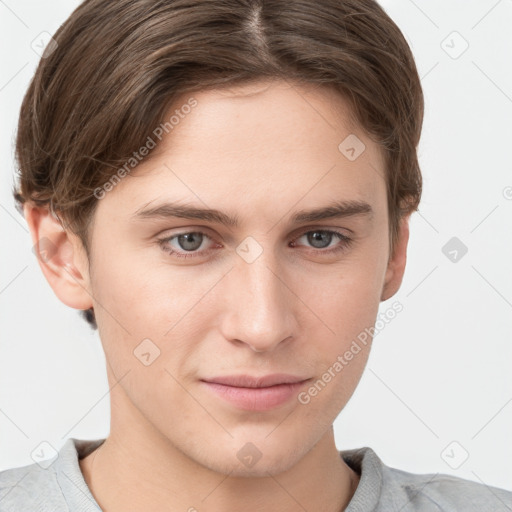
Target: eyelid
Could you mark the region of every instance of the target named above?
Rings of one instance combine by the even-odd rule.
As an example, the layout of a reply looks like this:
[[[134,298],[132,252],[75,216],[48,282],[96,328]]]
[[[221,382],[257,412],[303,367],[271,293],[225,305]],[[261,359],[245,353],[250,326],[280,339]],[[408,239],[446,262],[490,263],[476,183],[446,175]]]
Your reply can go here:
[[[313,225],[303,226],[294,230],[290,236],[290,241],[292,241],[307,233],[314,231],[325,231],[329,232],[338,233],[349,238],[354,234],[354,231],[348,228],[343,227],[343,228],[335,226],[323,225],[317,225]],[[346,230],[348,234],[344,233]]]

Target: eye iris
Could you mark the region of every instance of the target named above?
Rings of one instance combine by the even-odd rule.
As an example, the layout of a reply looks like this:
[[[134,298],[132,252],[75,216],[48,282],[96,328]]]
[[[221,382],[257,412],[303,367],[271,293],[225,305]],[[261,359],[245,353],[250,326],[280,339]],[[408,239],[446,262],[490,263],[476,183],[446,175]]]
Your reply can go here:
[[[177,238],[181,249],[188,251],[192,251],[196,250],[200,247],[202,243],[203,235],[200,233],[192,232],[194,233],[188,233],[180,235]]]
[[[316,248],[324,248],[329,245],[332,239],[333,234],[325,231],[313,231],[307,235],[308,237],[308,243],[309,243]],[[326,245],[322,245],[322,242],[324,242],[327,241]],[[320,241],[320,245],[316,245],[319,243]]]

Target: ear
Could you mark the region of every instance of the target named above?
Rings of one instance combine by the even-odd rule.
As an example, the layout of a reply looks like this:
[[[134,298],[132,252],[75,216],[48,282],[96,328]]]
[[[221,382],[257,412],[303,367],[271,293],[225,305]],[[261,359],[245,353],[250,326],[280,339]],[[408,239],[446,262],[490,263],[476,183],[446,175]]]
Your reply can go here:
[[[93,307],[92,296],[89,291],[89,283],[88,260],[80,239],[72,233],[64,229],[60,221],[50,212],[48,207],[39,207],[31,203],[24,203],[24,215],[30,231],[33,245],[33,251],[36,255],[41,269],[51,287],[58,298],[69,307],[82,310]]]
[[[398,236],[396,241],[394,253],[390,256],[384,280],[384,284],[381,296],[381,301],[385,301],[394,295],[400,288],[405,270],[407,254],[407,248],[409,237],[409,222],[410,214],[400,219],[399,226]]]

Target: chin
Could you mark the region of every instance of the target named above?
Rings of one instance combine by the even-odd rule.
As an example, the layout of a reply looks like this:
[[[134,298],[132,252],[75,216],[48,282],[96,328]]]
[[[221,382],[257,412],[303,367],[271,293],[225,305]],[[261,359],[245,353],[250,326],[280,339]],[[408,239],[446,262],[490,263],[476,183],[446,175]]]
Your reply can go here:
[[[192,456],[198,463],[215,472],[233,477],[266,477],[284,472],[290,469],[301,460],[308,450],[307,443],[276,438],[271,442],[265,441],[263,436],[260,441],[251,442],[249,437],[247,441],[241,442],[232,440],[230,446],[218,447],[213,451],[205,450],[198,456]]]

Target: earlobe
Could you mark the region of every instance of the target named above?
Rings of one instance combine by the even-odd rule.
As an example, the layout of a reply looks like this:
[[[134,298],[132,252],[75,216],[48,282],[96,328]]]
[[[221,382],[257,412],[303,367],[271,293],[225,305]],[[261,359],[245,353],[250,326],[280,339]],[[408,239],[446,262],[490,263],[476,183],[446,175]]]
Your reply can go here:
[[[391,256],[389,260],[385,276],[384,283],[380,300],[383,301],[387,300],[393,296],[400,288],[405,270],[407,255],[407,248],[409,237],[409,222],[410,214],[401,218],[399,226],[399,231],[394,252]]]
[[[77,236],[64,229],[60,221],[53,216],[48,207],[41,207],[26,203],[24,207],[24,213],[31,235],[33,246],[33,251],[37,258],[42,271],[54,292],[61,301],[68,306],[77,309],[89,309],[93,304],[91,295],[89,291],[89,279],[86,256],[81,243]]]

